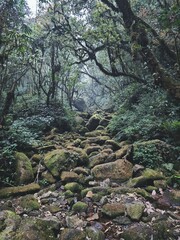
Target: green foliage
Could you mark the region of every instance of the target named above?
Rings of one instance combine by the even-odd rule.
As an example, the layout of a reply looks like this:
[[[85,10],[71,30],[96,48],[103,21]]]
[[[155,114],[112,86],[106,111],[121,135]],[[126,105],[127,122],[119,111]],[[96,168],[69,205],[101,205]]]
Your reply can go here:
[[[169,128],[169,124],[166,124],[167,120],[172,119],[171,130],[179,132],[179,122],[175,120],[178,116],[179,107],[172,102],[171,102],[166,93],[159,89],[153,89],[145,87],[144,88],[139,85],[132,85],[127,88],[124,91],[117,102],[117,106],[121,100],[122,102],[116,114],[113,118],[108,127],[111,132],[116,135],[117,139],[122,140],[128,139],[133,141],[135,140],[142,139],[146,140],[158,138],[160,139],[164,139],[168,136],[167,133],[167,128]],[[164,122],[166,125],[166,132],[165,129]]]
[[[145,146],[141,145],[139,145],[135,150],[134,148],[133,162],[135,163],[142,164],[144,166],[152,168],[153,167],[158,167],[163,163],[163,159],[161,154],[157,147],[156,148],[155,144],[149,144]]]
[[[178,160],[179,153],[179,149],[178,148],[171,145],[167,144],[163,141],[157,140],[158,139],[154,140],[146,141],[142,142],[138,142],[133,145],[133,162],[139,164],[141,164],[147,167],[154,168],[162,168],[168,173],[174,172],[174,171],[179,169]]]
[[[171,122],[167,122],[163,123],[163,127],[168,134],[177,140],[180,140],[180,121],[169,121]]]
[[[3,186],[10,186],[14,184],[15,170],[15,165],[14,151],[16,147],[16,144],[11,144],[7,141],[1,141],[0,144],[2,147],[0,150],[0,185]]]
[[[175,3],[177,4],[172,5],[169,9],[164,9],[160,15],[159,18],[159,22],[160,22],[162,27],[165,29],[171,28],[173,29],[177,29],[178,31],[180,24],[180,17],[179,4]]]

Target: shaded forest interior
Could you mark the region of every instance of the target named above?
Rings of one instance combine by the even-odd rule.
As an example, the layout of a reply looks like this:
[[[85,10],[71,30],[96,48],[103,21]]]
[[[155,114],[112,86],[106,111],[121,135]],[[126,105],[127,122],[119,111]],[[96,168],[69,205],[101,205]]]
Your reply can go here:
[[[180,0],[38,0],[36,14],[32,14],[25,0],[0,0],[0,240],[90,240],[179,240],[180,166],[180,33]]]

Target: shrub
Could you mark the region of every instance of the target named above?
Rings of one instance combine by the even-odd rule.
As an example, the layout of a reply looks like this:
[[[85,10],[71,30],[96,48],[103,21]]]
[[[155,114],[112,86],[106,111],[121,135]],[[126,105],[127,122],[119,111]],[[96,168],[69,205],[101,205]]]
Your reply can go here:
[[[141,139],[148,140],[157,138],[164,140],[167,138],[167,129],[171,128],[171,133],[175,131],[179,133],[180,125],[178,121],[176,120],[178,117],[179,106],[177,106],[172,102],[171,102],[166,93],[159,89],[149,89],[144,87],[140,93],[137,88],[141,86],[136,85],[136,89],[133,85],[132,91],[126,91],[129,93],[135,94],[131,97],[125,96],[129,99],[124,101],[118,108],[117,113],[112,119],[108,127],[109,131],[116,136],[117,140],[128,140],[135,141]],[[169,124],[166,124],[166,130],[163,123],[167,121],[172,121],[171,127]],[[124,99],[124,96],[121,98]]]
[[[1,141],[0,143],[2,147],[0,150],[0,185],[3,186],[10,186],[14,184],[15,170],[15,164],[14,151],[16,147],[16,144],[11,144],[7,141]]]

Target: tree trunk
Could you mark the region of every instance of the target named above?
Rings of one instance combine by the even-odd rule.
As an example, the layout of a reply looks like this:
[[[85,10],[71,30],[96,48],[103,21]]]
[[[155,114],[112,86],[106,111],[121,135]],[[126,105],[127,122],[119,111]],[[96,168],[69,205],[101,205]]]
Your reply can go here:
[[[115,0],[116,4],[116,6],[112,4],[109,0],[100,0],[108,6],[113,10],[122,14],[124,25],[127,30],[127,31],[131,38],[131,42],[132,54],[135,61],[140,55],[141,60],[147,65],[147,66],[154,79],[154,84],[159,86],[168,91],[171,95],[173,97],[179,100],[180,100],[180,84],[179,82],[174,80],[174,79],[175,78],[165,71],[148,45],[148,38],[146,30],[146,24],[143,24],[143,20],[139,19],[133,12],[131,8],[130,4],[128,0]]]

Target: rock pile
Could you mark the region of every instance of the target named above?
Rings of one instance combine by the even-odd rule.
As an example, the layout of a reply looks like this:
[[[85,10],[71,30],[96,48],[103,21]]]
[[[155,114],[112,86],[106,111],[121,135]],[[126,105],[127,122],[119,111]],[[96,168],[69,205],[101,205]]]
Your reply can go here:
[[[70,133],[58,134],[54,131],[49,135],[44,137],[44,145],[35,150],[33,154],[27,154],[29,158],[23,153],[16,152],[17,166],[17,186],[13,187],[4,188],[0,190],[0,240],[91,240],[114,240],[118,239],[125,240],[175,239],[178,240],[180,232],[180,217],[178,214],[180,199],[180,191],[176,189],[172,189],[168,185],[169,178],[159,170],[155,170],[133,163],[133,157],[134,151],[137,151],[137,145],[114,141],[106,130],[110,117],[107,113],[103,116],[98,113],[88,119],[81,116],[77,118],[81,123],[76,132]],[[166,144],[156,139],[154,144]],[[144,148],[147,146],[143,143]]]

